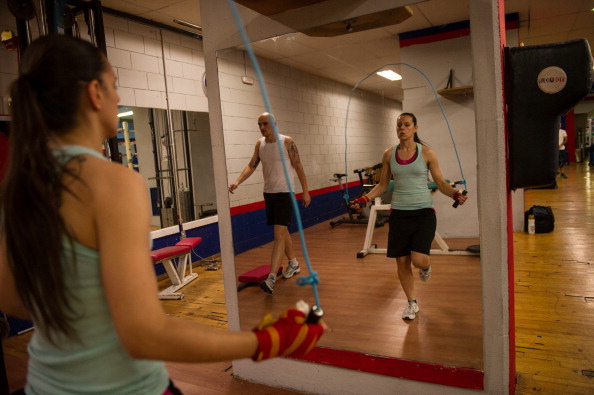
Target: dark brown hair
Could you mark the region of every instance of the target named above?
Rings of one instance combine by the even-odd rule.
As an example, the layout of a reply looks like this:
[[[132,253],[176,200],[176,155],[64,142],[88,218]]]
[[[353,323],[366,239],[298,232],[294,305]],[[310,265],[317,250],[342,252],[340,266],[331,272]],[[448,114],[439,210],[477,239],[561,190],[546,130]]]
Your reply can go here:
[[[66,169],[53,155],[48,146],[48,139],[68,132],[77,126],[81,94],[91,80],[102,81],[101,76],[108,66],[105,57],[91,44],[82,40],[55,34],[38,38],[26,49],[19,77],[11,84],[12,112],[8,173],[0,188],[0,234],[5,238],[9,265],[20,297],[35,322],[36,326],[51,342],[57,332],[76,338],[72,324],[75,314],[69,301],[76,297],[67,288],[64,279],[64,271],[74,270],[75,261],[65,259],[64,242],[72,244],[72,239],[60,214],[61,198],[63,192],[70,192],[63,182],[64,173],[77,177],[73,170]]]

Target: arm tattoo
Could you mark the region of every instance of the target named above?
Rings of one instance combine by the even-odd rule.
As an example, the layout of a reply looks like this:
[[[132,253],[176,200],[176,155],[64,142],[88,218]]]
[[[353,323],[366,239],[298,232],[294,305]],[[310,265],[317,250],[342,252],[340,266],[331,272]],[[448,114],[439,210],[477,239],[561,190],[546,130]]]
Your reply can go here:
[[[257,158],[256,159],[253,165],[252,166],[255,170],[260,162],[260,158],[259,157]]]
[[[291,157],[292,157],[296,164],[300,163],[300,160],[298,150],[296,144],[291,140],[288,144],[288,151]]]

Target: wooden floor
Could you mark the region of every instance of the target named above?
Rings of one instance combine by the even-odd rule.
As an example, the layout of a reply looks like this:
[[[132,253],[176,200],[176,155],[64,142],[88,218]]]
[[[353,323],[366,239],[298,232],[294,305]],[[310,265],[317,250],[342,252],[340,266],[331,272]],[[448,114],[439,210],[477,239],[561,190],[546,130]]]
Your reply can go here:
[[[327,222],[307,229],[305,235],[313,268],[320,277],[319,291],[326,322],[330,328],[321,339],[320,346],[364,353],[482,370],[482,315],[480,281],[480,259],[476,256],[431,256],[432,276],[429,282],[423,283],[416,279],[417,298],[421,311],[412,322],[402,321],[401,314],[408,301],[397,278],[395,259],[389,259],[383,254],[371,254],[360,260],[355,255],[362,248],[366,227],[361,225],[344,224],[332,229]],[[246,288],[239,293],[239,307],[242,329],[252,329],[266,312],[278,314],[301,299],[314,304],[311,286],[301,287],[296,284],[296,277],[308,275],[303,258],[297,254],[304,271],[289,280],[277,279],[274,296],[267,295],[257,287]],[[270,261],[271,246],[267,245],[241,254],[236,259],[238,274]],[[373,242],[381,248],[386,246],[388,225],[376,229]],[[465,249],[468,245],[477,244],[478,239],[448,241],[450,247]]]
[[[586,164],[571,164],[567,170],[568,179],[557,178],[559,188],[527,190],[525,202],[526,208],[536,205],[551,206],[555,216],[555,229],[552,233],[531,235],[520,233],[514,234],[516,331],[517,394],[594,394],[594,167]]]
[[[343,224],[333,230],[322,224],[306,230],[306,238],[313,265],[321,278],[320,297],[331,329],[322,339],[321,345],[454,365],[480,368],[482,364],[482,329],[480,305],[474,305],[480,299],[478,258],[432,256],[433,276],[428,284],[416,282],[422,312],[411,324],[399,319],[405,298],[399,286],[393,261],[377,254],[356,260],[355,253],[362,248],[364,227]],[[594,181],[594,168],[581,164],[572,164],[567,171],[568,180],[559,180],[559,189],[526,190],[526,209],[534,204],[552,206],[556,217],[556,230],[548,234],[528,235],[522,232],[514,233],[515,273],[517,394],[594,394],[594,275],[592,267],[594,263],[594,211],[592,185]],[[245,382],[232,376],[231,362],[208,364],[167,364],[173,379],[185,394],[290,394],[295,392]],[[162,301],[167,313],[226,330],[226,316],[221,271],[207,271],[199,267],[200,278],[183,289],[187,297],[180,301]],[[311,289],[295,286],[295,279],[278,281],[275,295],[271,297],[256,288],[243,289],[239,295],[242,326],[250,329],[265,311],[279,312],[299,298],[312,302]],[[22,387],[26,372],[26,345],[31,333],[5,340],[4,349],[11,390]],[[267,245],[237,256],[238,274],[245,268],[267,263],[271,248]],[[462,352],[443,352],[444,343],[453,343],[462,347]],[[462,248],[476,242],[447,240],[451,248]],[[460,345],[454,333],[470,334],[470,341]],[[381,343],[374,343],[367,332],[376,330],[380,333]],[[381,248],[385,230],[378,228],[376,242]]]

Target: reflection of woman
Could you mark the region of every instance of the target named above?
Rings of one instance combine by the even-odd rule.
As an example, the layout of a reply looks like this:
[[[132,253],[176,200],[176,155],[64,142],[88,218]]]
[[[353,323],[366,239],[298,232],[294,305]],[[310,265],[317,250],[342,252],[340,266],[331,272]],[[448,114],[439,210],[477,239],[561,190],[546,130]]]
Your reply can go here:
[[[410,113],[402,113],[397,119],[397,134],[399,144],[386,150],[383,155],[382,168],[392,170],[382,172],[380,183],[367,194],[350,202],[355,208],[359,208],[385,192],[389,186],[391,177],[394,177],[394,189],[391,206],[387,257],[396,258],[400,282],[408,299],[408,303],[401,317],[406,320],[414,319],[419,308],[416,298],[414,280],[411,265],[419,269],[419,276],[422,281],[428,281],[431,275],[430,259],[429,255],[436,228],[436,219],[431,194],[427,185],[429,171],[438,189],[444,194],[463,204],[467,197],[446,182],[441,172],[435,152],[430,148],[422,143],[417,134],[418,127],[416,117]]]
[[[64,36],[50,35],[38,39],[28,47],[24,57],[22,73],[12,86],[13,113],[8,174],[0,189],[0,309],[13,316],[33,319],[36,329],[28,348],[29,362],[26,392],[49,394],[92,393],[169,394],[175,389],[161,360],[192,362],[224,360],[251,357],[255,360],[293,353],[297,355],[306,353],[322,334],[321,325],[304,325],[304,314],[291,309],[278,320],[252,332],[225,332],[166,316],[157,297],[157,285],[149,253],[149,206],[145,183],[139,174],[117,163],[108,162],[98,152],[104,139],[116,135],[119,96],[116,91],[116,77],[106,58],[89,43]]]

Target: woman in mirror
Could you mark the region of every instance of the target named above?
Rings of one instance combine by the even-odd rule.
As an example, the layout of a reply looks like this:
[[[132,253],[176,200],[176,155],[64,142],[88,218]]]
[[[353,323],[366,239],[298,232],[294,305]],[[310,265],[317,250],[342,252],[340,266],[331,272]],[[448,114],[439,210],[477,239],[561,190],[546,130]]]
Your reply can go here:
[[[402,113],[397,120],[397,130],[398,144],[385,150],[382,159],[382,169],[390,169],[390,171],[382,171],[380,182],[367,194],[350,202],[351,206],[358,209],[364,206],[387,190],[393,177],[394,183],[390,213],[387,256],[396,259],[400,283],[407,297],[408,302],[402,314],[403,320],[414,320],[419,311],[412,267],[417,268],[420,281],[427,282],[431,276],[430,255],[431,244],[435,236],[436,226],[436,217],[431,193],[427,185],[429,172],[440,192],[461,204],[466,201],[467,195],[452,187],[443,177],[435,152],[421,141],[417,133],[418,127],[416,117],[411,113]]]

